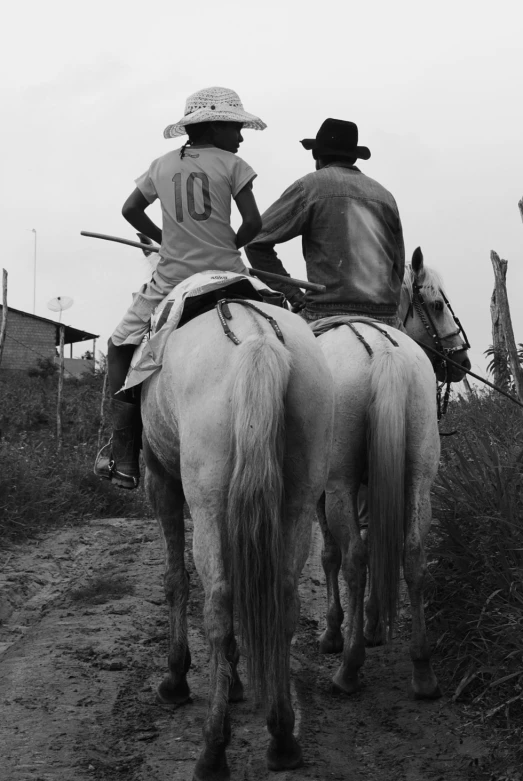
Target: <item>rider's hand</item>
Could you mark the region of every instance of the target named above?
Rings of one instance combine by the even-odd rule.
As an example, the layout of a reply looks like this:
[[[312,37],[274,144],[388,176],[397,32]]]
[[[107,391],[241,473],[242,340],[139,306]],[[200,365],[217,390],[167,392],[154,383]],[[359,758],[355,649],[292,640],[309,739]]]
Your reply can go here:
[[[306,296],[301,290],[288,297],[289,302],[291,305],[291,311],[294,313],[298,313],[303,310],[306,304]]]
[[[153,245],[153,241],[147,236],[144,234],[138,231],[137,235],[141,244]],[[142,247],[142,251],[146,258],[152,254],[152,250],[147,250],[143,248]]]

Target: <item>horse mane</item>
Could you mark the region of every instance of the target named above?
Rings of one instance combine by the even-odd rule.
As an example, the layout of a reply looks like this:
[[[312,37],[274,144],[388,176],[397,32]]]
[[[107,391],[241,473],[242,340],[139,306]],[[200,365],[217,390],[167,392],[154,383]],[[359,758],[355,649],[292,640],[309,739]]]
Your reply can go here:
[[[427,303],[431,303],[439,299],[444,290],[443,282],[439,273],[430,267],[424,266],[423,269],[421,289],[423,297]],[[411,265],[409,263],[405,268],[405,273],[403,283],[403,287],[407,290],[410,302],[413,296],[413,284],[416,277]]]

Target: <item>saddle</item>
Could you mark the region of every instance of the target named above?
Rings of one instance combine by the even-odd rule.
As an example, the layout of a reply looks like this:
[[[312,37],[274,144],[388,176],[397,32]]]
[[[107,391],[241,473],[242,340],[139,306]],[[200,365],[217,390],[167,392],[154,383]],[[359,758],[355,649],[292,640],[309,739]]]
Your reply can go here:
[[[227,286],[218,288],[195,296],[185,298],[183,309],[177,328],[178,329],[197,317],[215,308],[218,302],[222,300],[239,299],[246,299],[264,302],[280,307],[286,307],[285,297],[280,293],[269,289],[255,290],[248,281],[242,279]],[[174,302],[170,300],[165,306],[160,317],[155,325],[155,334],[164,326],[168,319]]]
[[[176,286],[160,304],[152,316],[150,337],[145,339],[135,350],[128,375],[123,389],[127,390],[139,384],[149,376],[161,368],[165,344],[172,331],[185,325],[192,320],[216,307],[220,301],[228,300],[264,302],[280,307],[286,307],[285,299],[282,294],[272,290],[256,278],[241,274],[209,270],[198,273]]]

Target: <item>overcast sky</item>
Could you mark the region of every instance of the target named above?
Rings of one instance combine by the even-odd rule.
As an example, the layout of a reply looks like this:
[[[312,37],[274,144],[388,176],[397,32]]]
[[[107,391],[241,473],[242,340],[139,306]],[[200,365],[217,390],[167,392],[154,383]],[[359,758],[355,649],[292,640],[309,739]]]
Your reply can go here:
[[[54,296],[71,296],[75,303],[63,316],[63,322],[101,336],[97,346],[105,352],[108,337],[150,271],[140,251],[79,236],[84,230],[137,238],[121,215],[121,206],[134,187],[134,181],[156,157],[180,145],[180,140],[163,140],[163,128],[182,117],[187,94],[214,84],[237,90],[247,110],[261,117],[269,127],[263,132],[245,130],[240,155],[258,172],[254,193],[262,212],[295,180],[314,168],[312,158],[298,142],[314,135],[327,116],[356,121],[361,144],[369,146],[373,157],[360,168],[394,193],[402,216],[408,260],[419,244],[427,262],[442,274],[452,303],[470,337],[473,368],[484,371],[483,352],[491,342],[489,303],[493,285],[490,249],[509,260],[508,283],[516,340],[523,341],[523,309],[520,302],[523,278],[523,225],[516,205],[523,194],[522,10],[520,2],[455,0],[429,4],[415,0],[305,3],[292,0],[187,2],[92,0],[88,3],[20,0],[8,10],[0,50],[0,96],[2,111],[2,250],[0,264],[9,272],[8,303],[15,308],[33,312],[33,227],[37,230],[36,315],[57,318],[46,306]],[[280,246],[279,255],[290,274],[305,276],[299,240]],[[158,221],[160,212],[154,205],[148,212]]]

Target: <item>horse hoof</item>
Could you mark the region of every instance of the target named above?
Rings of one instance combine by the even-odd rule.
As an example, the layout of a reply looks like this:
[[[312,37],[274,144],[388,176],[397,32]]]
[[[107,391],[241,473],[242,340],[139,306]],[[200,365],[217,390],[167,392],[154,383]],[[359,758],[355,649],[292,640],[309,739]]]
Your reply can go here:
[[[292,734],[289,739],[285,741],[285,745],[282,747],[281,742],[272,739],[267,751],[267,764],[268,770],[273,771],[293,770],[303,765],[303,758],[301,749],[298,742]]]
[[[217,766],[206,759],[205,750],[198,760],[195,767],[192,781],[230,781],[230,773],[225,754]]]
[[[340,653],[343,649],[343,637],[341,632],[330,632],[325,630],[319,640],[319,652],[322,654],[333,654]]]
[[[435,685],[435,687],[427,688],[414,687],[412,683],[409,686],[409,697],[414,700],[434,700],[438,699],[442,697],[442,692],[438,684]]]
[[[341,693],[349,696],[359,691],[361,687],[357,673],[350,678],[338,671],[332,679],[332,691],[336,694]]]
[[[156,699],[159,704],[179,707],[187,702],[191,701],[190,690],[186,680],[184,679],[174,686],[172,682],[167,676],[157,688]]]

